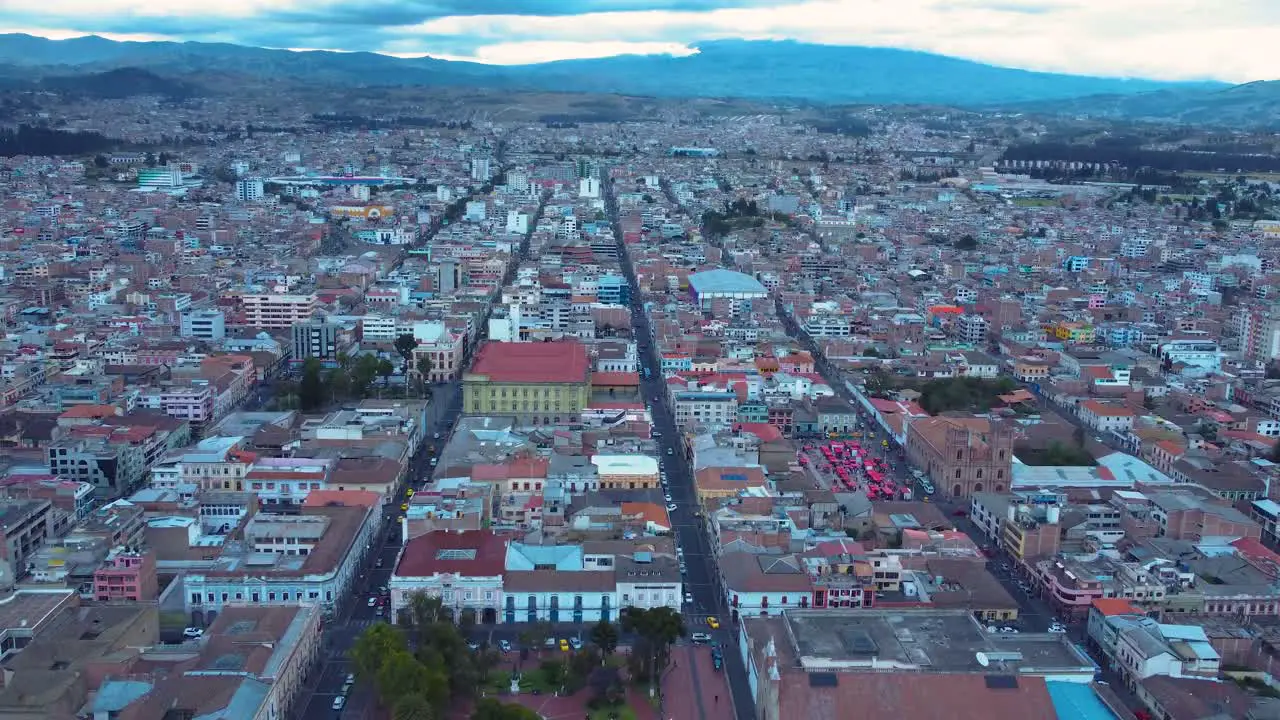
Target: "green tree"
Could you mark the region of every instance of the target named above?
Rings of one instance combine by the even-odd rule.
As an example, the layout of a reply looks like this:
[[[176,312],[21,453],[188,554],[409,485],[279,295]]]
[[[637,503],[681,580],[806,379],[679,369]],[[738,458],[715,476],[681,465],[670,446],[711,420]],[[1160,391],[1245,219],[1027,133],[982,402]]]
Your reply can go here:
[[[602,620],[592,628],[590,635],[591,641],[599,648],[601,653],[606,657],[612,655],[616,650],[619,640],[619,634],[615,626],[606,620]]]
[[[633,652],[633,657],[638,657],[641,663],[639,668],[641,676],[652,681],[656,679],[669,662],[671,645],[678,639],[686,634],[687,630],[680,614],[668,607],[645,609],[627,607],[622,616],[622,628],[626,631],[636,633],[639,639],[637,652]]]
[[[954,246],[957,250],[968,251],[977,249],[978,244],[975,238],[969,234],[965,234],[955,242]]]
[[[471,720],[540,720],[540,715],[534,711],[522,705],[515,703],[503,703],[491,698],[485,698],[477,703],[471,715]]]
[[[407,333],[399,335],[395,340],[394,345],[396,350],[401,356],[407,366],[418,343],[412,334]]]
[[[407,650],[407,643],[403,633],[397,627],[384,623],[378,623],[367,628],[357,639],[348,653],[354,664],[357,677],[362,681],[376,679],[386,658]]]
[[[567,669],[565,663],[559,660],[550,659],[542,662],[539,668],[544,680],[548,685],[555,686],[561,685],[565,680],[567,676]]]
[[[361,398],[368,397],[373,383],[379,372],[379,360],[377,356],[370,354],[362,354],[355,361],[350,371],[352,395]]]
[[[321,373],[322,369],[320,361],[315,358],[308,358],[304,363],[301,381],[299,387],[299,404],[303,412],[312,412],[322,407],[325,400],[325,388]]]
[[[390,654],[384,658],[376,676],[376,684],[379,696],[385,703],[394,707],[401,698],[434,685],[444,685],[446,680],[423,664],[412,654],[405,649]]]
[[[392,714],[393,720],[435,720],[436,714],[430,702],[422,694],[414,693],[402,697],[395,705]]]
[[[421,396],[426,397],[430,382],[431,373],[434,368],[433,361],[425,354],[418,358],[416,365],[417,379]]]
[[[377,372],[383,379],[383,385],[384,389],[389,387],[389,380],[395,369],[391,361],[385,358],[378,359]]]

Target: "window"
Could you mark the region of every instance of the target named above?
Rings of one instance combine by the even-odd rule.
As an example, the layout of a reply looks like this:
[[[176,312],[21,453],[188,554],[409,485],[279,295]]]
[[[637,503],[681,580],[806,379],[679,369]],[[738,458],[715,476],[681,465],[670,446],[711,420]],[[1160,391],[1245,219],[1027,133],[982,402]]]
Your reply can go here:
[[[960,469],[956,469],[955,472],[955,477],[956,479],[960,479],[962,475],[962,470]]]
[[[191,595],[191,603],[195,605],[199,605],[202,601],[202,595],[198,592],[192,592]]]

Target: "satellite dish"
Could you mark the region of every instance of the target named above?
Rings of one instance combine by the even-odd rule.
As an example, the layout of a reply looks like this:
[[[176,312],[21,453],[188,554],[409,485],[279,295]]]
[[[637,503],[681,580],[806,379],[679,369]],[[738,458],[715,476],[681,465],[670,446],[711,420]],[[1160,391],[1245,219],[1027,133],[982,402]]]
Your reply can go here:
[[[986,653],[980,651],[976,653],[976,659],[979,664],[983,667],[989,667],[990,661]]]

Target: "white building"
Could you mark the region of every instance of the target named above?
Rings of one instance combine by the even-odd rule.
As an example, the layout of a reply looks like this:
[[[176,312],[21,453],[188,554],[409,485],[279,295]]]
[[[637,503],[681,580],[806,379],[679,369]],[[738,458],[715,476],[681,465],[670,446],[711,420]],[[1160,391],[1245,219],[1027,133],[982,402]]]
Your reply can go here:
[[[236,181],[235,192],[237,199],[243,202],[252,202],[261,199],[264,194],[264,182],[260,179],[248,179]]]
[[[601,192],[600,183],[599,179],[588,177],[586,178],[581,178],[579,184],[579,197],[593,199],[600,198]]]
[[[303,515],[277,515],[259,512],[245,526],[242,538],[237,546],[226,545],[224,536],[206,536],[194,522],[188,528],[188,547],[206,549],[207,560],[161,561],[158,566],[165,572],[182,573],[184,609],[194,619],[209,621],[227,605],[315,605],[331,618],[351,603],[358,601],[355,584],[381,524],[381,503],[375,503],[373,507],[338,507],[318,509]]]
[[[518,234],[522,235],[528,233],[529,227],[529,215],[513,210],[507,213],[506,231],[510,234]]]
[[[180,323],[180,336],[212,341],[225,339],[225,316],[223,312],[214,310],[195,310],[182,313]]]

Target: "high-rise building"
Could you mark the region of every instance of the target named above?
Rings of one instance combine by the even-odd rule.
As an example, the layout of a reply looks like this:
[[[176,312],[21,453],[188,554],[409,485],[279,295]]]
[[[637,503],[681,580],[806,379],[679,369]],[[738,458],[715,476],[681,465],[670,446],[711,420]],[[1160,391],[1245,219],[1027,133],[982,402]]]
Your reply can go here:
[[[261,199],[264,194],[264,182],[260,179],[247,179],[236,182],[235,190],[237,199],[243,202],[252,202]]]
[[[471,159],[471,179],[484,182],[488,180],[492,177],[491,159],[486,157],[475,157]]]

